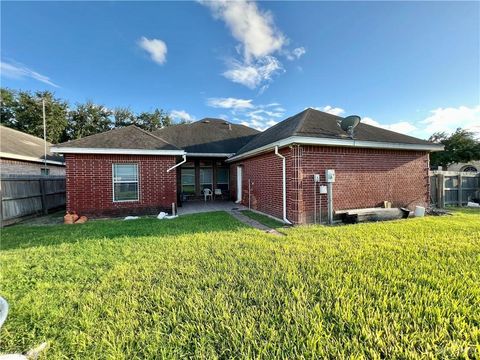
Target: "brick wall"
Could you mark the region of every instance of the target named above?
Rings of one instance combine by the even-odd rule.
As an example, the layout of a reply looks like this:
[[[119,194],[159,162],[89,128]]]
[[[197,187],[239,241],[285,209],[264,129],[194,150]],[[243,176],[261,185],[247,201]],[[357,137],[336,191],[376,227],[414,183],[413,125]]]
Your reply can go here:
[[[76,212],[83,215],[92,216],[117,216],[140,214],[154,214],[164,210],[171,210],[171,204],[176,201],[176,171],[166,172],[168,168],[176,164],[175,156],[129,155],[70,154],[66,154],[66,163],[67,210]],[[112,163],[138,163],[139,175],[139,201],[127,202],[113,202]]]
[[[417,205],[424,206],[428,205],[428,196],[429,192],[428,183],[428,153],[415,151],[326,147],[312,146],[304,146],[302,157],[302,182],[303,202],[302,217],[299,222],[312,222],[314,213],[313,174],[320,173],[322,181],[325,181],[325,169],[334,169],[336,173],[336,180],[333,186],[333,200],[334,210],[382,206],[384,200],[391,201],[393,207],[405,207],[412,209]],[[326,215],[326,196],[322,195],[323,214]]]
[[[242,166],[243,172],[242,183],[243,187],[242,196],[242,205],[249,206],[249,179],[250,181],[250,200],[251,208],[271,215],[281,219],[283,217],[282,196],[282,161],[273,151],[231,164],[230,173],[230,186],[232,198],[235,202],[237,198],[237,166]],[[292,153],[288,147],[279,152],[287,158],[287,179],[292,178],[288,164]],[[290,213],[290,202],[287,195],[287,219]],[[287,193],[290,187],[287,184]]]
[[[429,201],[428,174],[428,153],[415,151],[306,146],[295,146],[280,150],[287,160],[287,218],[294,223],[313,223],[314,205],[313,174],[320,173],[322,182],[325,180],[325,169],[332,169],[336,170],[336,181],[333,186],[333,196],[334,210],[373,207],[383,205],[384,200],[391,201],[393,206],[413,209],[416,205],[427,206]],[[252,208],[277,217],[282,217],[282,195],[281,160],[272,152],[231,164],[231,186],[234,197],[236,190],[236,165],[242,165],[244,169],[243,189],[244,188],[242,203],[248,206],[248,179],[251,178],[254,182],[252,189]],[[326,196],[322,195],[323,218],[326,219]]]
[[[41,169],[45,167],[43,163],[30,162],[10,159],[6,159],[2,158],[0,161],[0,173],[3,174],[29,175],[41,175]],[[65,167],[48,164],[46,168],[50,170],[50,175],[59,175],[57,176],[65,175]]]

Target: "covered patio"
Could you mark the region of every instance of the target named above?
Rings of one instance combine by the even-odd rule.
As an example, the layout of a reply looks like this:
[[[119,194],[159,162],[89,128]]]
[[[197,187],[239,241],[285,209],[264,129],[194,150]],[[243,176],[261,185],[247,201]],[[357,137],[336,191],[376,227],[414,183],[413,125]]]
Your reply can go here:
[[[225,163],[226,157],[199,157],[187,156],[186,162],[181,165],[177,168],[177,187],[179,208],[192,201],[204,200],[204,194],[206,188],[211,191],[213,199],[218,202],[219,200],[230,201],[230,174],[229,165]]]
[[[237,204],[231,201],[211,200],[206,201],[200,200],[184,202],[182,207],[178,207],[178,215],[184,215],[189,214],[211,212],[220,211],[224,211],[247,210],[248,208],[240,204]]]

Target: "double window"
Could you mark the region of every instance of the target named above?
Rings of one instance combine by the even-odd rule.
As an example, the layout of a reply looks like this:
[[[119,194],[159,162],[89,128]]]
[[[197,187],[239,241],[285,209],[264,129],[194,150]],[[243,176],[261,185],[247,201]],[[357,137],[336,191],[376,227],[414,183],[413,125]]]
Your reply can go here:
[[[205,188],[207,188],[213,191],[213,171],[212,162],[210,161],[200,161],[200,184],[202,192]]]
[[[181,166],[181,189],[182,193],[189,194],[195,194],[196,189],[195,184],[195,166],[194,162],[188,162]]]
[[[113,202],[130,201],[138,201],[139,199],[138,164],[125,164],[113,164]]]
[[[225,167],[217,167],[216,172],[216,186],[217,188],[222,190],[223,191],[227,191],[229,188],[229,168]]]

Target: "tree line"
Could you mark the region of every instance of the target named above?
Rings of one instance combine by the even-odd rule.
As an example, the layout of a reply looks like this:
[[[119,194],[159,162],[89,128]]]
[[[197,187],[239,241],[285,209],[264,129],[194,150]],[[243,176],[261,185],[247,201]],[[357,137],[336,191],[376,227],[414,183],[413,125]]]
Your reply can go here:
[[[50,91],[40,91],[34,92],[1,88],[1,99],[0,119],[1,124],[38,137],[43,137],[42,99],[45,99],[46,109],[47,140],[54,144],[87,136],[117,128],[131,125],[135,125],[145,130],[150,131],[175,124],[167,112],[157,108],[149,112],[135,113],[127,107],[118,107],[114,109],[109,109],[103,105],[96,104],[91,101],[84,103],[77,103],[72,108],[67,101],[58,98]],[[441,132],[432,135],[429,140],[436,143],[442,143],[445,147],[445,151],[430,153],[430,164],[433,169],[439,166],[446,167],[451,164],[468,162],[474,160],[480,160],[480,143],[473,133],[459,128],[452,134]]]
[[[118,107],[111,110],[105,106],[89,101],[72,106],[65,100],[55,97],[55,94],[49,91],[38,91],[34,92],[1,88],[1,98],[0,121],[2,125],[39,137],[43,138],[43,124],[42,99],[45,100],[47,140],[53,144],[76,139],[117,128],[135,125],[145,130],[150,131],[168,126],[174,125],[172,118],[164,110],[156,108],[152,111],[147,111],[136,113],[127,107]]]
[[[473,132],[464,129],[458,128],[455,132],[449,135],[445,132],[436,132],[428,139],[430,141],[444,145],[444,151],[430,153],[430,164],[431,168],[436,168],[441,165],[445,169],[450,165],[456,163],[467,163],[473,160],[480,160],[480,141],[474,136]]]

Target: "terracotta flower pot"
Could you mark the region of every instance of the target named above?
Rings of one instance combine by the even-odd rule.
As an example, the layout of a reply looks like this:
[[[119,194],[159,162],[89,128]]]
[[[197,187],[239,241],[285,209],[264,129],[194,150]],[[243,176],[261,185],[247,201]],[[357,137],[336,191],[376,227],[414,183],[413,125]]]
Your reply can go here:
[[[75,224],[80,224],[84,223],[89,219],[85,216],[81,216],[76,222],[75,220]]]
[[[64,224],[72,224],[74,223],[73,216],[73,215],[67,212],[65,216],[64,217]]]

